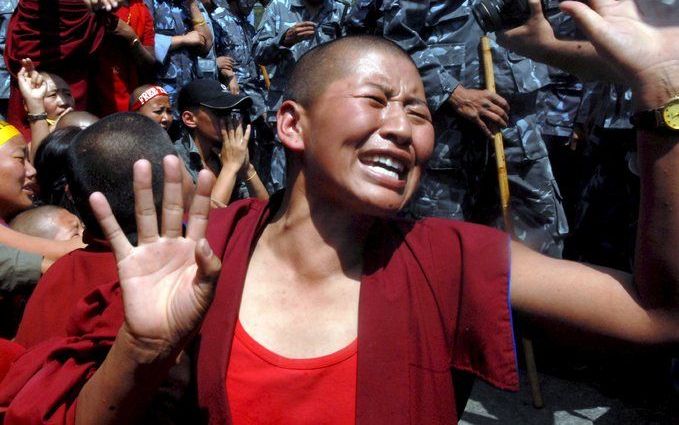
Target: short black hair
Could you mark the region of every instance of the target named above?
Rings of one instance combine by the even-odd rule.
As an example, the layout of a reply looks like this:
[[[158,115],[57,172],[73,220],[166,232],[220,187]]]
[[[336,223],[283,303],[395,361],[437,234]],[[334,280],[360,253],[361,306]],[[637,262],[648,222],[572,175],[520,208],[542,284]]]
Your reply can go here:
[[[68,166],[68,149],[77,135],[81,132],[81,128],[72,126],[57,129],[45,137],[38,148],[34,160],[37,181],[40,188],[39,200],[46,204],[60,206],[75,214],[75,208],[65,191],[66,183],[66,174]]]
[[[134,205],[133,180],[133,164],[140,159],[147,159],[151,164],[152,170],[154,201],[157,211],[160,211],[163,178],[162,161],[165,156],[176,152],[166,131],[151,119],[136,113],[124,112],[107,116],[81,132],[70,146],[68,153],[69,166],[67,176],[70,191],[73,197],[76,209],[88,232],[97,237],[104,236],[89,206],[89,196],[94,192],[99,191],[105,195],[122,230],[132,242],[136,244],[136,223]]]
[[[307,108],[311,107],[316,98],[321,94],[330,83],[346,75],[350,70],[357,52],[373,51],[377,50],[391,55],[397,55],[405,58],[416,67],[415,63],[405,50],[395,43],[385,38],[371,35],[355,35],[334,40],[315,47],[304,54],[295,65],[286,86],[283,99],[292,100]]]

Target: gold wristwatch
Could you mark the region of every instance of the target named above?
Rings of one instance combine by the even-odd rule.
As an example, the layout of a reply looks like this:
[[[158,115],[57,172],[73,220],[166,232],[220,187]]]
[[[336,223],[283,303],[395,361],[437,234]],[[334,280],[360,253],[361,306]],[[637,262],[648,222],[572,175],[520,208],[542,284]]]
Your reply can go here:
[[[643,111],[635,113],[630,119],[631,123],[638,129],[655,130],[667,130],[673,133],[679,134],[679,96],[676,96],[671,99],[663,106],[657,109]]]

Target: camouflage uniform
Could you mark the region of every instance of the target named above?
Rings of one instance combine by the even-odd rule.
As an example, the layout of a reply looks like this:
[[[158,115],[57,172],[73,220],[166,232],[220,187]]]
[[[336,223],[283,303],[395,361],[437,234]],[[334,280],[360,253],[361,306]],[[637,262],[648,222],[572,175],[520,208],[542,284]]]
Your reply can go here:
[[[382,35],[384,30],[384,9],[385,3],[381,0],[355,0],[351,7],[344,22],[345,30],[347,34],[365,34]]]
[[[625,270],[631,270],[638,213],[639,191],[639,179],[630,170],[630,159],[636,159],[636,132],[628,120],[633,112],[631,91],[626,87],[614,84],[600,82],[586,84],[582,106],[577,121],[582,124],[587,133],[580,155],[580,169],[583,175],[579,187],[581,195],[576,207],[573,222],[573,258]]]
[[[297,60],[306,52],[316,46],[342,36],[342,22],[348,9],[347,4],[336,0],[324,0],[315,16],[311,16],[302,0],[272,0],[267,6],[262,17],[254,41],[254,55],[257,63],[267,66],[271,82],[266,100],[268,113],[268,120],[274,127],[276,113],[282,102],[283,93],[289,76]],[[285,184],[285,153],[281,144],[276,142],[272,156],[271,165],[271,180],[267,185],[270,190],[276,190],[282,188]],[[303,21],[312,21],[318,24],[317,30],[314,37],[303,40],[289,48],[281,44],[287,30],[295,24]]]
[[[539,121],[542,128],[542,134],[558,143],[565,144],[570,140],[582,100],[584,85],[574,76],[562,70],[549,66],[551,84],[541,89],[538,96]],[[560,11],[559,6],[560,0],[545,0],[545,12],[557,38],[564,39],[582,39],[574,22],[570,16]]]
[[[12,14],[17,5],[18,0],[0,0],[0,117],[6,120],[7,104],[9,98],[10,82],[10,75],[4,61],[4,55],[7,27]]]
[[[459,83],[468,88],[483,88],[478,52],[479,41],[482,31],[471,15],[470,1],[451,2],[385,0],[384,11],[385,36],[405,48],[418,66],[424,83],[430,108],[433,112],[436,140],[434,152],[425,172],[418,192],[407,209],[416,216],[442,216],[501,225],[494,160],[490,159],[491,145],[475,126],[454,114],[448,99]],[[509,103],[511,108],[509,126],[503,130],[511,197],[511,208],[516,235],[535,249],[553,256],[561,256],[563,238],[568,230],[558,190],[540,131],[536,107],[538,90],[550,83],[547,66],[510,52],[491,42],[497,90]]]
[[[159,66],[156,71],[156,81],[169,93],[172,105],[176,107],[176,100],[179,90],[187,83],[197,78],[216,78],[216,68],[213,51],[207,54],[205,58],[200,58],[190,50],[186,48],[177,49],[170,51],[171,40],[173,36],[183,35],[192,30],[193,26],[191,15],[179,2],[171,0],[144,0],[154,20],[155,35],[155,53]],[[206,20],[206,25],[210,25],[211,21],[201,2],[197,3]]]
[[[348,8],[345,3],[333,0],[325,0],[315,16],[311,16],[302,0],[273,0],[266,8],[255,37],[254,44],[254,55],[257,63],[267,66],[271,81],[267,99],[268,110],[273,117],[280,106],[286,83],[296,61],[306,52],[315,46],[325,43],[341,36],[343,20]],[[295,24],[303,21],[312,21],[318,24],[318,28],[314,37],[303,40],[289,48],[281,44],[287,30]]]
[[[226,1],[218,1],[218,6],[210,15],[212,19],[215,38],[214,43],[217,57],[228,56],[234,60],[234,70],[241,90],[252,99],[252,106],[250,112],[250,117],[252,121],[252,135],[249,147],[251,161],[269,191],[273,191],[277,188],[271,176],[271,159],[274,147],[274,140],[273,133],[264,121],[266,111],[265,96],[266,89],[257,64],[253,56],[253,41],[256,29],[245,18],[231,11]]]

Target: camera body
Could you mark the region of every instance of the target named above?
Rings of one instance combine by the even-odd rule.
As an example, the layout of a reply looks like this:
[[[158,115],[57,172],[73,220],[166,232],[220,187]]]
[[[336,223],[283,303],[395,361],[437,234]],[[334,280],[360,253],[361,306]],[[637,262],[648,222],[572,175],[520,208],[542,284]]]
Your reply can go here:
[[[523,24],[527,21],[531,14],[530,8],[527,0],[480,0],[472,6],[472,11],[475,19],[481,28],[485,33],[511,29],[519,26]],[[541,0],[542,4],[543,10],[547,10],[547,5],[545,0]]]

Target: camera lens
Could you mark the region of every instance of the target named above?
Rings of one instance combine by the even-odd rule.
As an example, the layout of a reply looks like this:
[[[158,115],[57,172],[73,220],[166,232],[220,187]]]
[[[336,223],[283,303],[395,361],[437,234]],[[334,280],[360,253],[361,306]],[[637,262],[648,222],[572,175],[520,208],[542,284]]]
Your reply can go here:
[[[472,6],[472,11],[475,19],[484,32],[492,32],[514,28],[521,25],[527,21],[530,16],[530,11],[527,0],[480,0]]]

